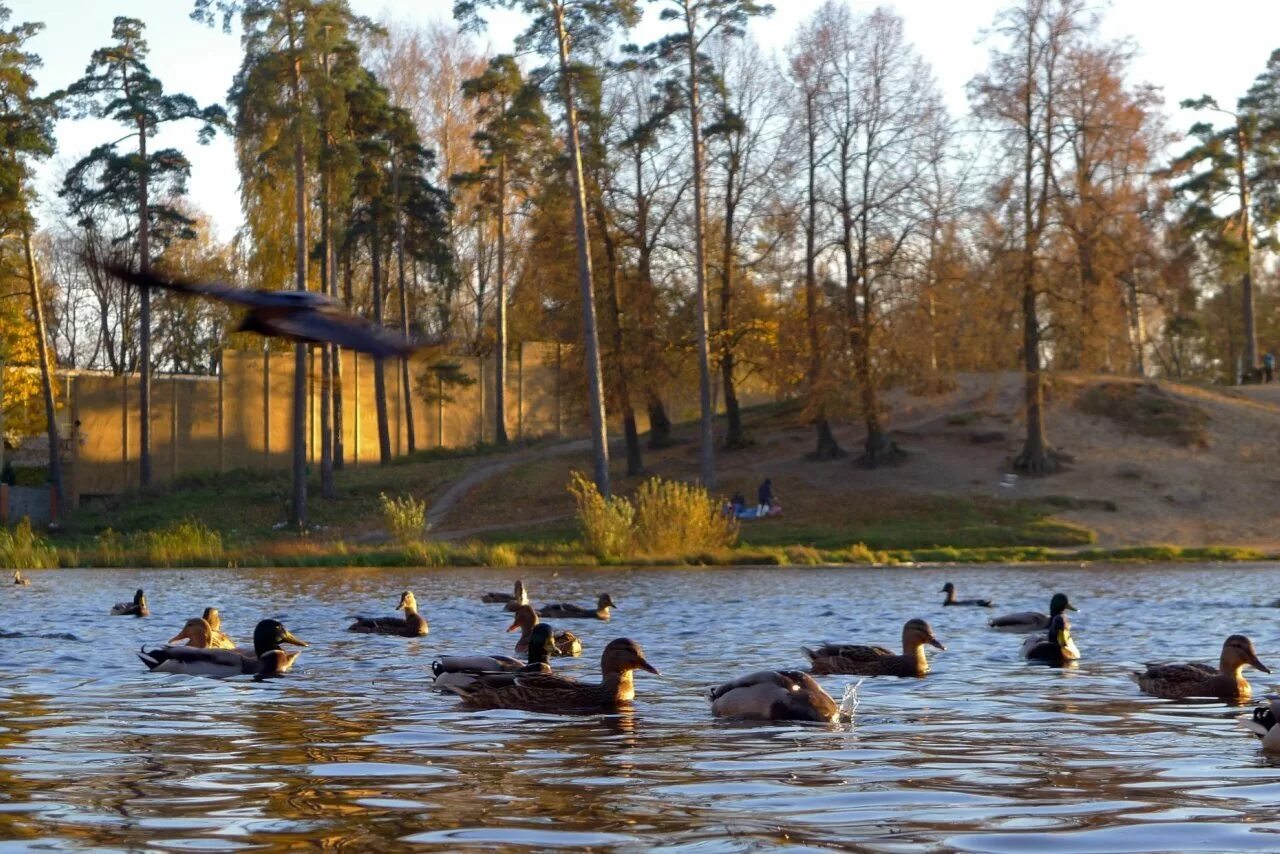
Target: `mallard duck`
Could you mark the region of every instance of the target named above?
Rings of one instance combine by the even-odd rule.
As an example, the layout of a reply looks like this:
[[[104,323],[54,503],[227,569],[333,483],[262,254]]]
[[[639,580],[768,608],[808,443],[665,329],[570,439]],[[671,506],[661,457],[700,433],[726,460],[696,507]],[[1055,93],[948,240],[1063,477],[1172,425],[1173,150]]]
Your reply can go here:
[[[540,623],[532,630],[527,664],[506,656],[443,656],[432,663],[433,686],[442,690],[450,686],[468,686],[480,683],[491,688],[513,684],[517,675],[552,672],[547,658],[556,653],[553,641],[554,630],[549,624]]]
[[[133,601],[118,603],[111,608],[110,615],[123,616],[148,617],[150,613],[146,598],[143,590],[139,589],[134,593]]]
[[[347,629],[351,632],[393,635],[407,637],[425,636],[429,630],[427,621],[418,613],[416,599],[412,591],[404,591],[400,599],[396,610],[404,610],[405,617],[387,617],[377,618],[357,617],[355,622]]]
[[[707,695],[714,716],[779,721],[786,720],[824,722],[837,722],[841,716],[839,706],[812,677],[802,671],[760,671],[722,684],[708,690]]]
[[[594,609],[570,603],[555,603],[543,606],[541,614],[549,619],[595,619],[605,621],[610,620],[610,609],[616,607],[609,593],[603,593],[598,598],[597,605]]]
[[[187,641],[186,647],[194,649],[235,649],[235,645],[224,635],[220,632],[216,631],[204,617],[187,619],[181,631],[168,641],[167,645],[173,645],[183,640]]]
[[[1241,674],[1243,667],[1249,665],[1265,673],[1272,672],[1258,660],[1251,638],[1236,634],[1228,637],[1224,642],[1217,670],[1198,662],[1178,664],[1148,664],[1145,672],[1133,672],[1132,677],[1144,692],[1167,699],[1202,698],[1215,698],[1226,702],[1246,700],[1251,696],[1251,687]]]
[[[1267,705],[1255,707],[1251,714],[1242,716],[1237,719],[1240,726],[1257,736],[1261,740],[1263,749],[1269,752],[1280,752],[1280,728],[1276,725],[1280,717],[1280,696],[1269,695]]]
[[[906,677],[922,677],[930,671],[923,647],[926,643],[943,651],[947,648],[936,638],[928,621],[916,618],[905,622],[902,634],[903,655],[896,655],[889,650],[880,646],[824,644],[816,650],[801,648],[811,663],[812,672],[816,674],[886,675]]]
[[[1032,636],[1027,638],[1022,647],[1022,654],[1025,659],[1060,666],[1068,662],[1078,660],[1080,655],[1070,634],[1070,623],[1064,612],[1053,617],[1046,636]]]
[[[1043,632],[1047,630],[1053,617],[1068,610],[1073,612],[1078,611],[1070,602],[1067,594],[1059,592],[1053,595],[1050,602],[1050,614],[1028,611],[1011,613],[994,618],[988,621],[989,626],[999,631],[1014,633]]]
[[[586,714],[615,712],[627,706],[634,697],[633,670],[640,669],[660,675],[658,670],[646,660],[639,644],[629,638],[620,638],[608,643],[601,657],[602,682],[595,684],[583,683],[561,675],[539,673],[515,676],[514,683],[496,688],[480,684],[468,686],[449,686],[448,690],[459,695],[467,706],[479,709],[513,709],[556,714]]]
[[[20,570],[15,570],[13,576],[13,584],[19,586],[28,586],[30,582],[25,576],[23,576]]]
[[[529,604],[529,599],[522,579],[517,579],[514,584],[513,593],[489,592],[482,594],[481,598],[482,602],[490,604],[503,604],[506,611],[515,611],[518,606]]]
[[[284,642],[306,648],[307,643],[297,638],[276,620],[262,620],[256,627],[254,633],[254,656],[247,656],[233,650],[201,649],[185,646],[167,646],[148,651],[144,649],[137,654],[151,671],[216,677],[221,678],[247,674],[263,677],[280,675],[288,671],[299,653],[287,653],[280,648]]]
[[[957,599],[954,585],[950,582],[946,582],[940,592],[945,592],[947,596],[943,603],[944,606],[969,606],[990,608],[995,604],[989,599]]]
[[[202,613],[202,617],[211,629],[211,646],[218,648],[235,648],[235,642],[221,630],[221,620],[219,611],[214,607],[206,607]]]
[[[515,646],[515,652],[524,654],[528,650],[532,631],[541,622],[538,614],[529,604],[517,607],[512,624],[508,627],[507,632],[520,628],[522,633]],[[554,655],[561,656],[576,657],[582,654],[582,643],[571,631],[563,631],[554,634],[553,640],[556,651]]]

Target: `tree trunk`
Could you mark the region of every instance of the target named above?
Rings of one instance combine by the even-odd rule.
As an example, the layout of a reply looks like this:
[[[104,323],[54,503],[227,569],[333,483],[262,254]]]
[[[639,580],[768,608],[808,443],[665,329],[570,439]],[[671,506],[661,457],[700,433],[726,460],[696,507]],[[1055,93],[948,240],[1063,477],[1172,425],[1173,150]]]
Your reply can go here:
[[[395,166],[393,172],[393,198],[396,204],[396,234],[397,268],[401,333],[407,340],[409,336],[409,314],[405,272],[404,228],[399,195],[399,167]],[[416,437],[413,413],[410,361],[408,357],[400,359],[402,388],[403,414],[406,426],[407,449],[412,455],[416,450]]]
[[[657,302],[652,276],[652,247],[649,232],[648,201],[644,195],[643,178],[643,151],[637,144],[634,148],[634,162],[637,210],[635,231],[637,257],[638,317],[641,324],[644,353],[656,361],[656,342],[658,337],[656,319]],[[653,364],[645,377],[649,430],[648,447],[653,451],[674,445],[672,434],[673,426],[654,382]]]
[[[646,393],[646,404],[649,420],[649,437],[648,446],[650,450],[658,450],[672,446],[676,443],[673,434],[673,424],[666,412],[664,403],[654,388],[649,388]]]
[[[1245,267],[1242,280],[1245,370],[1251,375],[1258,369],[1258,361],[1252,266],[1253,255],[1251,217],[1251,192],[1245,165],[1248,150],[1243,130],[1237,121],[1237,152],[1236,165],[1238,189],[1241,200],[1242,239]]]
[[[295,23],[291,9],[286,8],[289,25],[288,36],[290,49],[294,56],[291,65],[291,84],[295,113],[294,167],[295,203],[295,289],[302,292],[307,290],[308,245],[307,241],[306,158],[301,126],[303,107],[301,88],[301,58],[294,29]],[[293,392],[291,525],[301,531],[305,530],[307,521],[306,500],[306,399],[308,372],[308,345],[299,342],[295,347]]]
[[[714,489],[716,482],[714,455],[713,412],[708,334],[708,316],[705,249],[704,164],[701,130],[696,23],[697,10],[693,0],[684,0],[684,16],[687,29],[688,46],[688,88],[694,199],[696,312],[695,327],[698,355],[700,422],[700,467],[703,486],[709,490]]]
[[[737,167],[736,159],[731,153],[731,163],[727,173],[722,252],[720,299],[720,348],[722,385],[725,404],[727,426],[724,445],[728,450],[746,447],[749,443],[743,426],[740,406],[734,380],[735,358],[733,343],[733,325],[732,311],[734,262],[735,218],[737,203],[734,197]]]
[[[817,460],[831,460],[845,455],[834,436],[827,414],[823,381],[823,353],[818,312],[818,290],[816,269],[817,245],[817,215],[818,199],[816,178],[818,167],[816,146],[818,133],[817,126],[816,95],[810,91],[806,96],[807,171],[807,205],[805,231],[805,304],[810,353],[808,388],[816,435],[816,446],[810,458]]]
[[[387,402],[384,359],[380,356],[374,356],[374,389],[380,465],[388,465],[392,459]],[[371,276],[374,323],[379,327],[383,327],[383,292],[379,219],[381,213],[374,213],[370,235]]]
[[[37,354],[40,364],[41,386],[47,425],[49,481],[54,491],[55,505],[60,514],[64,509],[64,489],[61,463],[60,444],[57,427],[53,382],[53,373],[47,341],[47,332],[37,270],[35,263],[29,224],[22,227],[23,250],[37,341]]]
[[[345,468],[344,390],[342,364],[342,352],[340,347],[334,346],[331,351],[331,357],[333,361],[333,419],[334,441],[334,469],[339,472]],[[351,306],[351,283],[352,273],[349,252],[343,251],[343,275],[344,279],[343,298],[345,304],[349,310]],[[330,295],[335,301],[339,299],[339,290],[337,265],[335,260],[335,268],[331,270],[329,283]]]
[[[141,353],[139,383],[140,429],[139,472],[139,483],[144,488],[153,485],[153,472],[151,450],[151,288],[140,289],[140,345]],[[149,179],[146,125],[141,119],[138,124],[140,175],[138,198],[139,210],[139,229],[138,234],[139,264],[144,276],[150,268],[149,229]]]
[[[334,478],[334,445],[333,416],[334,400],[333,351],[337,345],[326,344],[321,347],[321,394],[320,417],[321,451],[320,475],[322,499],[336,499],[336,488]],[[321,176],[321,231],[321,291],[326,292],[334,275],[334,261],[331,218],[332,214],[329,167],[327,162]]]
[[[575,233],[584,330],[584,353],[588,386],[588,410],[593,448],[594,482],[601,496],[610,496],[610,481],[605,409],[598,339],[582,159],[577,116],[574,100],[563,0],[555,5],[555,18],[559,59],[561,93],[564,102],[573,193]]]
[[[498,216],[495,325],[494,415],[494,431],[495,443],[501,447],[509,443],[506,428],[506,403],[505,386],[507,367],[507,305],[505,260],[506,256],[506,155],[499,155],[497,175]]]

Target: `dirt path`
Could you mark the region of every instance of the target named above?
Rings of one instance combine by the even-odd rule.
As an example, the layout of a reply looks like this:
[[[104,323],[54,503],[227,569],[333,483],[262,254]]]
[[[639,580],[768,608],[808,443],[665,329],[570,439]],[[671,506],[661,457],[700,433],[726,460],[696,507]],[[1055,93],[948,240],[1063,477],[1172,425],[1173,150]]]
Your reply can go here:
[[[481,465],[469,471],[445,489],[433,503],[427,514],[427,521],[432,529],[438,528],[448,514],[469,492],[490,479],[507,471],[515,466],[525,462],[575,454],[590,450],[590,439],[580,439],[566,442],[550,447],[517,454]],[[466,532],[454,532],[438,535],[443,538],[459,536]]]

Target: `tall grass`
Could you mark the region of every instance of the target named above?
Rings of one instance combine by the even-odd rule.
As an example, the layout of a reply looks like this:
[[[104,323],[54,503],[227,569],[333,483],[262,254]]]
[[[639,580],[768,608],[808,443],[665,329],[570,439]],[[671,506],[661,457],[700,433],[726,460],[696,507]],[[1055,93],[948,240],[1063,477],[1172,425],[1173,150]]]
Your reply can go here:
[[[738,528],[736,520],[725,516],[719,504],[703,487],[655,478],[643,483],[631,501],[624,497],[603,497],[592,482],[576,471],[569,486],[578,506],[578,519],[585,547],[602,560],[693,555],[731,547],[737,542]]]
[[[219,565],[225,562],[225,553],[221,534],[195,519],[189,518],[179,522],[154,531],[142,532],[134,537],[134,545],[147,565],[161,567],[211,565]]]
[[[60,565],[57,550],[46,541],[34,533],[29,518],[25,517],[11,530],[0,528],[0,566],[7,569],[56,568]]]
[[[396,498],[380,493],[379,498],[384,522],[390,534],[396,543],[405,547],[422,542],[428,529],[426,518],[427,509],[425,500],[417,500],[407,495]]]

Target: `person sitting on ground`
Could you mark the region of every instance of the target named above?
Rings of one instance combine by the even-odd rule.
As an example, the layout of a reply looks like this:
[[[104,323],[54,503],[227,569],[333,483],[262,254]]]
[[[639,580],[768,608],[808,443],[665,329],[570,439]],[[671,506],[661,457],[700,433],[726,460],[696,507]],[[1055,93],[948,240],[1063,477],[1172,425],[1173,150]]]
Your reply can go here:
[[[766,478],[760,486],[758,490],[758,501],[757,516],[762,517],[767,516],[773,503],[773,496],[771,478]]]

